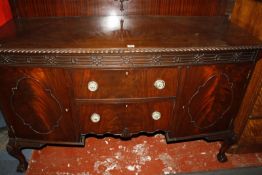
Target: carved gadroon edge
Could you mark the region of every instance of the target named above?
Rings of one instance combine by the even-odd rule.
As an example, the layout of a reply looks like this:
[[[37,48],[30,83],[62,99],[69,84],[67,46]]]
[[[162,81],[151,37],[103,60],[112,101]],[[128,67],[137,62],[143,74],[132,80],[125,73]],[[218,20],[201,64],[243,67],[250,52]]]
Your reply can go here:
[[[199,126],[196,121],[195,121],[193,116],[195,115],[190,112],[190,105],[193,99],[199,94],[200,90],[206,86],[209,81],[210,81],[217,76],[219,76],[219,74],[215,74],[209,77],[203,84],[198,87],[194,94],[193,94],[188,102],[187,106],[187,110],[186,111],[189,117],[190,117],[190,121],[193,125],[195,127],[201,129],[207,129],[215,125],[219,120],[223,119],[224,115],[229,111],[232,105],[234,97],[234,93],[233,88],[234,83],[232,82],[227,74],[223,73],[220,74],[220,75],[225,77],[227,81],[227,82],[230,86],[229,85],[231,93],[230,94],[231,98],[230,103],[224,111],[221,111],[221,113],[219,117],[216,120],[209,124],[205,126]]]
[[[223,51],[219,50],[212,50],[198,49],[200,52],[192,52],[194,51],[198,51],[191,48],[186,51],[181,48],[180,49],[158,49],[152,50],[148,49],[126,50],[109,50],[106,52],[100,52],[99,50],[91,52],[90,50],[52,50],[20,50],[8,50],[4,51],[0,49],[0,65],[12,65],[16,66],[33,65],[37,65],[53,67],[97,67],[141,67],[148,66],[152,67],[157,66],[174,66],[186,64],[200,64],[223,63],[251,62],[255,61],[259,50],[246,49],[238,50],[230,50],[228,48]]]
[[[59,123],[60,121],[63,117],[62,110],[62,106],[61,104],[52,92],[51,89],[46,88],[42,87],[58,105],[61,113],[56,122],[48,131],[44,132],[39,131],[34,128],[31,124],[26,121],[25,120],[18,112],[16,112],[14,104],[14,99],[13,99],[16,93],[19,89],[19,86],[20,82],[26,79],[30,79],[36,82],[41,86],[42,86],[39,80],[36,79],[29,76],[25,76],[17,80],[16,85],[16,86],[11,89],[12,91],[12,95],[10,97],[10,105],[12,110],[17,117],[22,121],[24,125],[28,127],[34,132],[38,134],[48,134],[52,133],[55,129],[59,127]]]
[[[168,48],[11,48],[13,49],[5,48],[0,48],[0,53],[48,53],[60,54],[68,53],[66,54],[79,53],[130,53],[140,53],[169,52],[179,52],[210,51],[219,51],[240,50],[261,49],[262,49],[262,45],[259,45],[255,46],[231,46],[211,47],[188,47]]]

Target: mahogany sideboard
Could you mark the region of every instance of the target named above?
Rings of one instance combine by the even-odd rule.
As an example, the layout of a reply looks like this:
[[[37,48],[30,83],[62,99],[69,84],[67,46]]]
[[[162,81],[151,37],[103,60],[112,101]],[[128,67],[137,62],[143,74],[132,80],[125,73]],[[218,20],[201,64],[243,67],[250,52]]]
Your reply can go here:
[[[225,152],[237,139],[233,131],[233,121],[237,114],[252,72],[261,52],[262,43],[242,29],[231,23],[227,17],[189,17],[155,16],[92,16],[88,17],[30,18],[14,19],[0,29],[0,106],[8,126],[9,134],[8,152],[19,160],[18,171],[26,171],[27,163],[21,151],[24,148],[40,148],[47,144],[62,145],[84,145],[86,136],[103,136],[112,135],[124,139],[128,139],[135,135],[161,133],[165,134],[167,142],[173,142],[197,139],[204,139],[210,141],[220,140],[224,142],[216,157],[221,163],[227,160]]]

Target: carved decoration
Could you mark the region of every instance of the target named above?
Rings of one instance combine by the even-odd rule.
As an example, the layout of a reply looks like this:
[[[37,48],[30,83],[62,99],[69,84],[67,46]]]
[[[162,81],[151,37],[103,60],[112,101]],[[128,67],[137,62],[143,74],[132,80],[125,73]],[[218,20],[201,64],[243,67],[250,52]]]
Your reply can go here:
[[[235,50],[233,51],[246,50],[257,50],[262,49],[262,48],[261,44],[257,46],[236,46],[214,47],[189,47],[167,48],[101,48],[97,49],[89,48],[15,48],[11,49],[5,48],[0,48],[0,53],[23,53],[23,54],[27,53],[31,54],[35,53],[52,54],[50,53],[59,54],[78,54],[82,53],[86,54],[89,53],[94,54],[94,53],[98,54],[117,53],[117,54],[122,53],[152,53],[159,52],[157,53],[178,52],[191,52],[212,51],[230,51]]]
[[[222,74],[217,74],[210,76],[204,84],[200,85],[196,91],[190,99],[187,106],[187,113],[191,121],[194,126],[200,129],[206,129],[216,124],[220,120],[221,120],[231,107],[233,100],[233,84],[230,80],[228,75],[224,73],[220,73]]]
[[[133,136],[132,135],[128,129],[129,128],[124,128],[124,129],[121,134],[120,137],[123,139],[129,139]]]
[[[27,167],[28,167],[28,163],[27,160],[26,160],[24,155],[23,155],[21,150],[22,146],[18,143],[17,143],[13,140],[11,138],[6,146],[6,148],[7,152],[15,158],[19,160],[19,163],[17,167],[17,172],[22,172],[26,171]]]
[[[139,67],[148,66],[152,67],[156,66],[173,66],[187,64],[197,64],[224,63],[247,62],[255,61],[257,54],[257,50],[242,50],[240,51],[212,52],[180,52],[158,53],[138,54],[140,53],[125,53],[117,54],[113,53],[99,54],[83,54],[61,55],[54,55],[53,52],[49,54],[44,55],[38,54],[10,54],[13,52],[8,52],[8,54],[0,54],[0,64],[15,65],[38,65],[50,67],[56,66],[57,67],[61,66],[64,67],[105,67]]]
[[[62,106],[51,90],[42,86],[39,80],[33,78],[28,76],[26,76],[19,79],[16,83],[16,87],[12,87],[12,94],[10,98],[11,107],[15,115],[22,121],[24,125],[28,126],[31,130],[38,134],[49,134],[54,131],[55,128],[59,127],[59,121],[63,118],[62,110]],[[34,122],[38,120],[40,122]]]
[[[119,1],[120,3],[120,11],[123,12],[124,10],[124,2],[129,0],[119,0]],[[114,0],[114,1],[118,1],[118,0]]]

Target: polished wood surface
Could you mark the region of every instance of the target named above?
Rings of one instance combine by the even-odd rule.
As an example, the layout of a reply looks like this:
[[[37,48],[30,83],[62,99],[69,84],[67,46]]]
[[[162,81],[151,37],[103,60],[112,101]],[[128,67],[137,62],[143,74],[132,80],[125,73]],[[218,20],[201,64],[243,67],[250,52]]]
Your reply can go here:
[[[72,142],[76,142],[79,141],[79,135],[73,132],[67,132],[70,131],[74,131],[75,129],[71,116],[69,96],[66,81],[62,84],[60,79],[66,79],[65,72],[61,69],[24,68],[12,68],[0,67],[0,81],[6,85],[0,87],[0,97],[1,111],[6,114],[7,123],[11,130],[10,130],[13,137],[28,139],[56,141],[56,140]],[[69,125],[66,123],[73,123]]]
[[[173,135],[176,137],[186,137],[192,135],[196,135],[209,133],[222,131],[230,129],[232,126],[232,116],[235,116],[238,110],[240,103],[245,91],[245,87],[247,83],[247,78],[249,73],[252,69],[252,64],[242,64],[238,65],[230,64],[225,65],[198,66],[182,69],[180,85],[180,89],[177,98],[175,113],[178,117],[174,117],[174,122],[169,124],[173,127]]]
[[[104,1],[43,1],[39,4],[35,1],[26,7],[23,3],[32,1],[16,1],[15,7],[18,17],[31,16],[57,16],[53,18],[22,18],[11,21],[0,30],[0,82],[5,85],[0,87],[0,106],[8,123],[10,141],[7,146],[8,152],[20,161],[18,171],[24,171],[28,166],[20,149],[27,147],[40,147],[47,144],[83,144],[86,136],[105,136],[109,134],[127,139],[140,133],[152,133],[156,131],[165,133],[167,142],[197,139],[216,140],[224,141],[216,158],[221,162],[225,162],[227,158],[225,152],[235,142],[237,137],[233,131],[233,122],[237,114],[255,64],[260,58],[261,42],[239,27],[233,24],[225,17],[194,17],[148,16],[143,15],[161,14],[214,15],[225,13],[225,1],[133,1],[123,2],[124,14],[132,9],[136,9],[135,14],[143,16],[129,15],[94,16],[105,12],[112,7],[112,0]],[[78,12],[85,16],[86,12],[78,9],[89,7],[94,11],[87,10],[89,17],[57,17],[66,15],[78,16]],[[90,92],[87,85],[91,81],[97,81],[98,90]],[[154,84],[156,80],[162,80],[166,83],[164,89],[157,89]],[[92,121],[90,117],[95,113],[100,114],[100,120]],[[158,121],[152,117],[153,112],[158,112],[162,115]],[[120,3],[114,0],[114,7],[121,7]],[[100,13],[97,8],[104,9]],[[87,2],[92,5],[85,6]],[[141,3],[141,15],[139,3]]]
[[[262,118],[262,86],[259,93],[257,96],[257,98],[253,108],[252,113],[251,111],[252,118]]]
[[[237,152],[242,153],[261,152],[262,150],[262,120],[261,118],[259,119],[249,119],[246,123],[246,125],[240,140],[238,144]]]
[[[261,90],[262,84],[262,73],[261,75],[262,67],[262,62],[260,59],[256,65],[251,79],[245,95],[244,100],[242,104],[237,118],[236,117],[235,126],[235,131],[237,134],[238,132],[240,136],[244,128],[249,115],[251,115],[254,105],[255,104],[259,94]],[[259,105],[259,100],[258,103]]]
[[[261,102],[262,80],[262,73],[261,75],[262,67],[262,60],[260,60],[257,64],[255,68],[250,82],[237,117],[234,123],[235,127],[234,128],[235,132],[239,135],[239,140],[237,144],[230,150],[230,152],[239,153],[257,152],[261,152],[262,151],[261,147],[262,143],[260,137],[262,136],[258,134],[253,134],[254,129],[255,130],[259,130],[261,134],[261,126],[262,114],[261,109],[262,107]]]
[[[229,151],[239,153],[258,152],[262,152],[262,146],[261,135],[257,134],[253,134],[255,130],[261,132],[261,118],[262,114],[261,110],[262,108],[261,104],[261,100],[262,76],[262,61],[260,60],[257,64],[254,71],[243,102],[238,115],[234,123],[235,125],[235,131],[240,138],[238,143]],[[262,5],[261,1],[253,0],[237,0],[233,9],[231,21],[235,24],[240,26],[245,29],[250,33],[262,40],[262,24],[260,19],[262,18]],[[262,55],[259,56],[261,59]]]
[[[172,117],[172,113],[174,102],[174,100],[155,100],[147,102],[143,102],[139,101],[131,103],[125,102],[117,104],[101,104],[83,103],[79,104],[78,109],[78,115],[80,119],[81,133],[84,134],[91,134],[89,133],[100,134],[111,133],[120,135],[124,137],[126,131],[130,137],[132,134],[136,134],[142,132],[153,132],[163,130],[161,131],[169,130],[169,123]],[[101,121],[97,123],[93,123],[90,118],[93,113],[98,113],[101,117]],[[156,111],[161,113],[161,118],[158,120],[152,120],[152,113]]]
[[[262,25],[261,19],[262,17],[262,5],[261,1],[257,0],[236,0],[236,2],[233,10],[232,15],[231,21],[235,24],[236,24],[244,28],[251,33],[256,36],[261,40],[262,40],[262,29],[261,31]]]
[[[247,33],[242,29],[232,24],[224,17],[136,17],[125,17],[121,27],[121,17],[117,16],[109,16],[107,17],[66,18],[36,19],[23,19],[11,22],[0,29],[0,40],[1,48],[6,48],[10,49],[15,48],[40,48],[44,49],[51,48],[126,48],[130,45],[136,48],[150,48],[199,47],[218,47],[241,46],[261,46],[261,42]],[[11,36],[10,31],[14,31]]]
[[[165,68],[153,69],[147,68],[149,69],[136,69],[114,70],[88,70],[78,69],[72,71],[72,75],[74,90],[74,94],[75,98],[80,99],[101,99],[132,98],[155,97],[175,97],[177,92],[178,80],[178,69],[174,68]],[[88,90],[88,83],[91,81],[95,81],[98,85],[98,89],[94,92]],[[161,80],[165,81],[165,89],[157,89],[154,85],[156,80]]]
[[[120,10],[120,2],[113,0],[47,0],[9,0],[13,8],[13,13],[17,18],[24,17],[33,17],[68,16],[106,16],[114,14],[119,15],[121,14]],[[124,11],[124,15],[155,15],[186,16],[222,16],[231,12],[232,4],[232,0],[186,0],[188,1],[180,0],[128,0],[123,3]]]

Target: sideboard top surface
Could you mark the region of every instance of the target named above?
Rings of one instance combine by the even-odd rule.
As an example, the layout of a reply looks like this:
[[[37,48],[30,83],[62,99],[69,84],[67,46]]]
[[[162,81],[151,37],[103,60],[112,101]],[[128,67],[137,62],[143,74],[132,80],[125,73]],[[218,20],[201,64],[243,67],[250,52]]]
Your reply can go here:
[[[80,49],[135,49],[164,48],[168,49],[173,48],[178,49],[184,48],[188,49],[196,48],[205,49],[209,48],[217,50],[230,47],[243,48],[241,47],[254,48],[261,48],[262,42],[255,38],[242,29],[233,24],[225,17],[178,17],[144,16],[123,17],[119,16],[107,16],[103,17],[68,17],[46,18],[38,18],[18,19],[11,21],[0,29],[0,52],[4,52],[8,50],[22,50],[26,51],[32,49]]]

